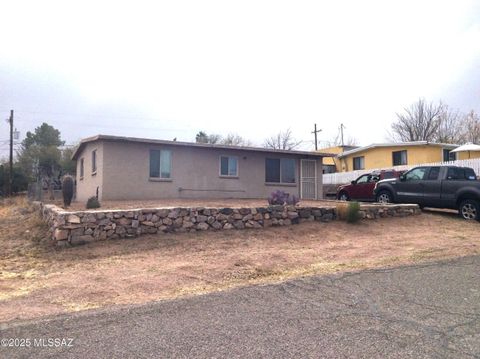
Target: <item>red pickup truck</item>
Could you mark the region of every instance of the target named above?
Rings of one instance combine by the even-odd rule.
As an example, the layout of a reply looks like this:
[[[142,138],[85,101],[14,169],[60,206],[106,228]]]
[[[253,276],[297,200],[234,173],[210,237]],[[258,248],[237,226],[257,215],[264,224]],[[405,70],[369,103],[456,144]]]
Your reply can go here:
[[[351,184],[342,185],[337,188],[337,199],[347,201],[351,200],[366,201],[375,201],[375,197],[373,193],[374,188],[376,183],[381,180],[385,179],[398,178],[404,171],[387,170],[378,171],[369,173],[362,175],[355,180],[350,182]]]

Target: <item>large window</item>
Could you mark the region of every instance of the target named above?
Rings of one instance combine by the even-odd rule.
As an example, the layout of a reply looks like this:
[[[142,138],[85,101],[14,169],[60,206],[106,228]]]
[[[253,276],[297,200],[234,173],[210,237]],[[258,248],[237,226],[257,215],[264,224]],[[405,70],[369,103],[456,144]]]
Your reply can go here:
[[[361,170],[365,168],[365,160],[364,156],[360,156],[362,157],[354,157],[353,160],[353,170]]]
[[[392,158],[393,166],[406,165],[407,165],[407,151],[405,150],[401,150],[403,151],[396,151],[392,152]]]
[[[95,174],[97,170],[97,161],[96,150],[95,150],[93,151],[92,152],[92,174]]]
[[[150,178],[171,179],[171,151],[167,150],[150,150]]]
[[[239,176],[238,175],[238,161],[237,157],[227,156],[221,156],[220,159],[220,176],[235,177]]]
[[[295,183],[295,159],[271,159],[267,158],[265,164],[265,181],[271,183]]]

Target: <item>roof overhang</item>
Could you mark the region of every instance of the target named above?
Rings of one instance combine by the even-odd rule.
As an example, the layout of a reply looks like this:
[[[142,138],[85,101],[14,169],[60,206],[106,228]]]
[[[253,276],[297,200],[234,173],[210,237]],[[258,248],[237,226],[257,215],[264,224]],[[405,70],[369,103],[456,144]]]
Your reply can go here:
[[[196,148],[232,150],[278,154],[284,154],[297,155],[322,158],[323,157],[334,157],[337,155],[330,153],[323,153],[312,151],[305,151],[285,150],[245,146],[234,146],[213,144],[172,141],[151,139],[128,137],[104,135],[98,135],[82,139],[79,144],[74,150],[71,159],[76,160],[86,144],[98,141],[125,142],[126,143],[139,143],[155,145],[164,145]]]
[[[448,149],[454,149],[459,146],[455,144],[436,143],[425,141],[414,141],[410,142],[390,143],[379,143],[373,144],[366,146],[357,148],[343,153],[338,155],[338,158],[342,158],[348,156],[352,154],[359,153],[371,149],[375,148],[390,147],[398,147],[421,146],[431,146],[440,147]]]

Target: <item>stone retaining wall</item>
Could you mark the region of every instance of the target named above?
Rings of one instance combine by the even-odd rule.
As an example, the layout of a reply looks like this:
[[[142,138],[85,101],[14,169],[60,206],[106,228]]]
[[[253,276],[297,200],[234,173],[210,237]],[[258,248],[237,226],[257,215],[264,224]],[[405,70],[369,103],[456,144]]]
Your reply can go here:
[[[44,220],[48,223],[53,239],[60,245],[79,244],[95,240],[135,237],[142,234],[150,234],[176,232],[189,232],[213,230],[226,230],[250,228],[261,228],[273,226],[283,226],[301,223],[307,221],[321,221],[326,222],[336,219],[336,210],[334,206],[326,207],[271,206],[256,208],[167,208],[124,210],[89,210],[73,212],[66,211],[56,206],[36,202],[36,206],[40,209]],[[406,216],[421,213],[417,205],[363,205],[360,212],[362,218],[369,219],[391,216]]]

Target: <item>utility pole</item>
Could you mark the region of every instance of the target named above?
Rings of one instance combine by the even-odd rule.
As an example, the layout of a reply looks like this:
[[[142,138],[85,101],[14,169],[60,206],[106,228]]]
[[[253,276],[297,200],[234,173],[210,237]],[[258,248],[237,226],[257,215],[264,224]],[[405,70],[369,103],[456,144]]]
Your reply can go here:
[[[344,140],[343,130],[345,127],[342,122],[340,126],[341,142],[342,150],[343,152]]]
[[[314,127],[314,131],[312,133],[314,134],[315,138],[315,149],[317,152],[318,148],[317,133],[322,131],[321,129],[317,130],[317,125],[315,122]]]
[[[9,160],[9,180],[8,195],[10,196],[12,195],[13,187],[13,124],[14,112],[12,109],[10,112],[9,124],[10,126],[10,139]]]

